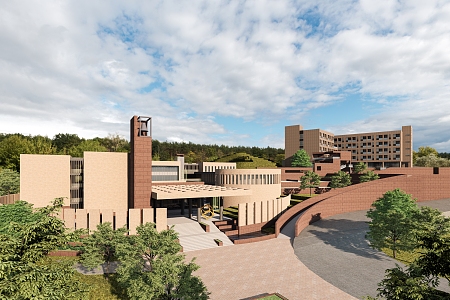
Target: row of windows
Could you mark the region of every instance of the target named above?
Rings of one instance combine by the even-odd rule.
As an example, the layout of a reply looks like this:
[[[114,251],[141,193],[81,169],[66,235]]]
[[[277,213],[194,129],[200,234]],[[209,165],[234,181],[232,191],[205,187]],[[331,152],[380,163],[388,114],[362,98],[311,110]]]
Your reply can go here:
[[[281,184],[281,175],[277,174],[221,174],[219,177],[220,184],[228,185],[229,184],[234,185],[232,184],[239,185],[260,185]]]
[[[179,167],[177,166],[152,166],[152,181],[178,181],[179,179]]]
[[[204,166],[204,170],[202,171],[207,172],[215,172],[215,170],[220,169],[235,169],[235,167],[233,166],[222,166],[218,165],[220,166]]]
[[[392,139],[399,139],[401,136],[400,132],[395,134],[381,134],[377,135],[361,136],[358,139],[358,136],[346,137],[340,137],[334,138],[334,142],[339,142],[346,141],[344,142],[355,141],[377,140]]]

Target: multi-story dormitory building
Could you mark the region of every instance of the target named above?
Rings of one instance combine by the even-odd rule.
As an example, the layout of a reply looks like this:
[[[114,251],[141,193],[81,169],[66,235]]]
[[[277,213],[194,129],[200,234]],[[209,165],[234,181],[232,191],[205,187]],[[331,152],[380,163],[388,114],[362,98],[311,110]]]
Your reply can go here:
[[[351,152],[351,162],[364,162],[370,167],[376,168],[397,167],[412,167],[413,135],[412,126],[402,126],[402,130],[337,135],[320,129],[304,130],[301,125],[285,126],[285,143],[286,165],[290,165],[293,154],[300,149],[304,149],[312,157],[314,153],[331,151],[335,150],[342,151],[346,150]]]

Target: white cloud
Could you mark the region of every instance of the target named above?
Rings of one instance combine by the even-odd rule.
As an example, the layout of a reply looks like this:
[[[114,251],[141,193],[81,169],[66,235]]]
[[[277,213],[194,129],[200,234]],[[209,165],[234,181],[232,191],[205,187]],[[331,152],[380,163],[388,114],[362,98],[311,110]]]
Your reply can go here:
[[[349,93],[359,93],[376,107],[376,111],[361,111],[361,120],[336,129],[342,131],[358,128],[372,130],[396,129],[403,125],[414,125],[416,143],[429,143],[443,148],[450,135],[435,128],[450,129],[450,120],[446,116],[450,74],[450,4],[446,1],[341,1],[254,1],[238,2],[216,1],[162,1],[133,1],[109,3],[86,1],[6,2],[0,10],[0,132],[12,132],[23,130],[11,120],[29,120],[35,125],[30,133],[46,133],[73,132],[89,136],[116,132],[128,136],[128,121],[133,114],[150,115],[154,118],[155,138],[197,142],[245,143],[248,132],[231,132],[225,124],[218,124],[214,116],[232,117],[269,124],[302,118],[325,106],[344,101]],[[274,145],[281,146],[274,136],[260,133],[260,145],[272,140]]]

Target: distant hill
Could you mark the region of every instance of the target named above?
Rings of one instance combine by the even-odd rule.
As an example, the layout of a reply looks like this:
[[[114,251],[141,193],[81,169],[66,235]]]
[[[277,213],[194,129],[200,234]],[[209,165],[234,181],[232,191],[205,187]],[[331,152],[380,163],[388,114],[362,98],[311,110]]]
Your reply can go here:
[[[276,167],[276,164],[273,162],[262,158],[256,157],[246,153],[236,153],[234,154],[228,155],[219,159],[216,160],[216,162],[235,162],[238,169],[253,169],[265,167]]]

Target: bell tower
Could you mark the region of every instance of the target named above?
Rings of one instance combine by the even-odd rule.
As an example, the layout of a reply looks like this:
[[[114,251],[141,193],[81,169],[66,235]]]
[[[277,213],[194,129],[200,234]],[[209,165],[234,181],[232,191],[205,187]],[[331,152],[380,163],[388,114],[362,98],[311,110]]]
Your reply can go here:
[[[130,121],[130,145],[131,149],[129,167],[129,189],[130,193],[129,198],[129,208],[147,208],[151,207],[152,177],[152,147],[151,124],[151,117],[141,116],[134,116]]]

